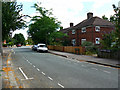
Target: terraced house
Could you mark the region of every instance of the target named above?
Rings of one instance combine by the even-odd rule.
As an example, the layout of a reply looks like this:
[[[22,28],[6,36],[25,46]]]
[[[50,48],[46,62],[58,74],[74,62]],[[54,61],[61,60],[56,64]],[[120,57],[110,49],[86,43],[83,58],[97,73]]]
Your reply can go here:
[[[103,18],[97,17],[98,16],[93,17],[93,13],[89,12],[88,14],[87,12],[87,19],[84,20],[78,24],[74,26],[73,23],[70,23],[70,27],[60,30],[61,32],[66,33],[69,37],[70,42],[71,40],[71,45],[76,46],[80,46],[84,41],[88,41],[94,43],[96,45],[100,45],[100,41],[103,37],[104,34],[108,34],[112,32],[114,29],[114,24],[107,20],[101,19]]]

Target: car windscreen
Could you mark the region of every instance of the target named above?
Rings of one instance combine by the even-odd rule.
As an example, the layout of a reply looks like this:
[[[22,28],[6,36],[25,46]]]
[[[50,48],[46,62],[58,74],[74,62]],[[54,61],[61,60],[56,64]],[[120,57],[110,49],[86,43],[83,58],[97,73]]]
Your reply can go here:
[[[39,45],[39,47],[46,47],[46,45]]]

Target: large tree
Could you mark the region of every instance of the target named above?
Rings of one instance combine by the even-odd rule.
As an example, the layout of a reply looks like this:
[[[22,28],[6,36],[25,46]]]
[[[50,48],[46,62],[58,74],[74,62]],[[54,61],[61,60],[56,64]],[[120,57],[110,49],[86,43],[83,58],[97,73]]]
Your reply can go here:
[[[15,34],[13,38],[14,40],[14,44],[18,44],[25,45],[26,43],[25,44],[25,39],[23,35],[24,34],[19,33],[21,34]]]
[[[116,43],[116,48],[119,48],[120,50],[120,8],[119,8],[114,5],[113,4],[113,8],[115,12],[114,16],[115,18],[115,31]]]
[[[52,10],[48,10],[40,6],[40,4],[34,4],[34,8],[35,8],[38,13],[39,11],[39,16],[34,16],[31,21],[34,21],[34,23],[32,23],[29,25],[29,29],[28,34],[32,37],[33,41],[37,44],[38,43],[43,43],[50,44],[52,40],[53,42],[56,37],[57,39],[57,35],[54,39],[53,34],[56,35],[56,34],[58,35],[62,35],[57,33],[61,33],[62,32],[57,32],[57,29],[60,28],[60,22],[55,18],[51,16],[53,15],[51,11]]]
[[[115,25],[115,29],[114,32],[113,32],[109,34],[104,35],[104,39],[101,41],[102,43],[103,48],[108,49],[112,49],[119,50],[120,48],[120,9],[114,5],[113,4],[113,8],[115,12],[115,14],[114,15],[110,17],[110,21]]]
[[[11,31],[15,31],[16,29],[20,29],[26,26],[25,24],[25,20],[24,22],[23,17],[27,16],[25,15],[20,14],[20,13],[22,10],[23,5],[17,5],[17,2],[2,2],[2,38],[3,40],[8,39],[9,36]]]

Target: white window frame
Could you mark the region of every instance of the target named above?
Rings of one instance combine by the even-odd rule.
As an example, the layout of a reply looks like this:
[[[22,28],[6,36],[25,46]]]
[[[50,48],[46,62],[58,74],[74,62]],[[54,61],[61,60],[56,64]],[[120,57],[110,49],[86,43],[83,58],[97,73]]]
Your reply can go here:
[[[81,40],[81,44],[83,44],[86,40],[87,39],[83,38]]]
[[[96,32],[100,32],[100,26],[95,26],[95,30]]]
[[[86,27],[82,27],[84,28],[81,28],[81,32],[84,33],[86,32]]]
[[[98,38],[95,38],[95,44],[100,44],[100,38],[96,37]]]
[[[75,30],[72,30],[72,34],[75,34]]]
[[[76,43],[76,39],[72,39],[72,43],[74,47]]]

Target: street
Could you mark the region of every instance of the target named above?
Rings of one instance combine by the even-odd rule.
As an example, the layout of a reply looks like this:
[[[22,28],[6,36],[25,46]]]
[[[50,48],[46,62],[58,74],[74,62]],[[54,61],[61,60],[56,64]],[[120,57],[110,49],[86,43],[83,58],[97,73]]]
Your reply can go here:
[[[12,64],[14,68],[16,76],[18,77],[24,88],[118,88],[118,69],[110,67],[106,67],[101,65],[84,62],[59,56],[48,53],[40,53],[32,50],[30,47],[24,46],[25,47],[13,48],[12,51]]]

